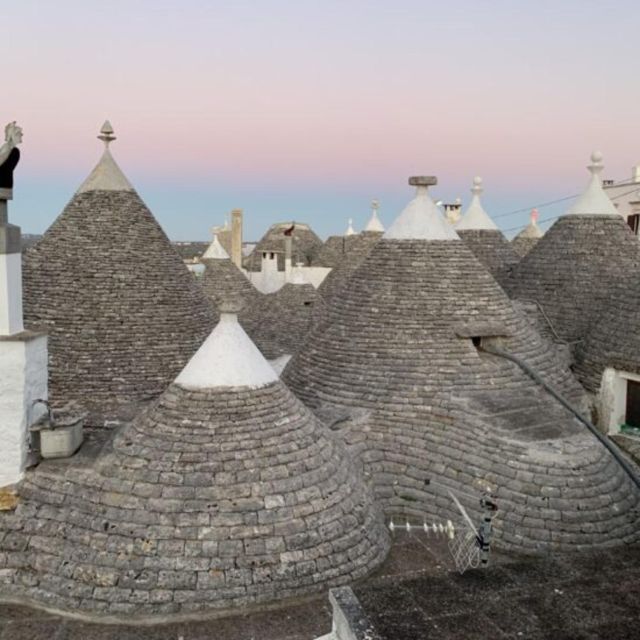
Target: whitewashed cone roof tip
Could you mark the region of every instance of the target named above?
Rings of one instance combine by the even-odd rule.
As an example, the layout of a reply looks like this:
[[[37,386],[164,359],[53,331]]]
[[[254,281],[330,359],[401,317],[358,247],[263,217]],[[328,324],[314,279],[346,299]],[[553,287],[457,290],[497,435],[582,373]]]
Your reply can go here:
[[[416,195],[385,232],[383,238],[390,240],[412,240],[416,239],[429,240],[458,240],[459,236],[450,224],[446,221],[438,208],[431,198],[428,192],[428,187],[437,184],[437,178],[430,176],[411,177],[408,184],[416,186]]]
[[[379,204],[378,200],[374,199],[371,204],[372,213],[370,218],[364,230],[371,232],[384,232],[385,229],[378,215]]]
[[[564,215],[620,215],[610,199],[603,190],[600,175],[604,167],[602,161],[603,157],[602,153],[598,151],[594,151],[591,155],[591,164],[587,167],[591,174],[590,180],[585,190],[578,198]]]
[[[456,230],[498,230],[498,228],[481,204],[480,196],[484,190],[482,184],[482,177],[476,176],[473,181],[473,185],[471,190],[472,198],[469,206],[459,221],[456,226]]]
[[[278,375],[246,333],[238,321],[237,314],[222,311],[220,321],[184,368],[174,382],[185,389],[213,389],[223,387],[240,387],[259,388],[278,380]]]
[[[219,241],[217,232],[214,232],[214,236],[212,241],[209,246],[205,252],[202,256],[202,259],[214,259],[218,260],[229,259],[231,258]]]
[[[103,125],[98,138],[104,142],[105,148],[99,162],[78,189],[76,193],[82,193],[92,191],[134,191],[132,186],[110,153],[109,144],[116,139],[112,125],[107,119]]]

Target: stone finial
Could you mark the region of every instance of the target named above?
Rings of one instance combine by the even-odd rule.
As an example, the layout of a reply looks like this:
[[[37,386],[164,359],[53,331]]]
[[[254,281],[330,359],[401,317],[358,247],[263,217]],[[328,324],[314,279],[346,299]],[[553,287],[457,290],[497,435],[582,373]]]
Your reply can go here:
[[[355,235],[356,233],[353,227],[353,220],[350,218],[348,221],[348,228],[345,234],[346,236]]]
[[[473,184],[471,188],[472,198],[468,208],[456,225],[456,229],[460,231],[475,230],[489,230],[496,231],[499,229],[481,205],[480,197],[484,190],[482,178],[477,175],[473,180]]]
[[[220,313],[229,314],[237,316],[242,310],[244,306],[244,303],[240,296],[230,294],[225,296],[224,296],[218,304],[218,310]]]
[[[530,216],[530,220],[532,224],[537,224],[538,218],[539,218],[539,214],[538,210],[535,208],[531,210]]]
[[[371,216],[367,224],[364,229],[365,232],[374,232],[381,233],[385,230],[383,225],[378,216],[378,212],[380,205],[379,201],[376,199],[371,200]]]
[[[100,135],[96,137],[105,143],[105,148],[109,147],[110,142],[117,140],[114,134],[114,130],[111,123],[106,119],[100,131]]]
[[[482,178],[478,176],[476,176],[473,180],[473,185],[471,189],[471,193],[476,196],[480,196],[483,193],[484,189],[482,185]]]
[[[591,163],[587,167],[591,175],[587,188],[583,192],[569,209],[565,215],[621,215],[617,210],[603,189],[600,174],[603,170],[604,166],[602,161],[603,157],[602,153],[598,151],[594,151],[591,155]]]
[[[434,186],[438,184],[437,177],[433,176],[414,176],[409,178],[408,182],[410,186],[423,187]]]
[[[603,161],[603,154],[599,151],[594,151],[591,155],[591,163],[588,167],[589,171],[595,176],[599,175],[602,171],[604,167]]]

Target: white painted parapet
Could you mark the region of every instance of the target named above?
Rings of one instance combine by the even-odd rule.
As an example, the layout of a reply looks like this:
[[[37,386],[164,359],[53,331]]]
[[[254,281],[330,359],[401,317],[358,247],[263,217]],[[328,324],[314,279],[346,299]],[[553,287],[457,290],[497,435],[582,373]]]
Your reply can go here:
[[[25,331],[23,325],[21,254],[21,241],[20,228],[8,222],[8,202],[13,198],[13,171],[21,157],[17,146],[22,140],[22,130],[14,121],[5,127],[5,142],[0,148],[0,165],[3,169],[0,185],[0,487],[14,484],[20,481],[26,468],[30,436],[29,429],[45,410],[42,404],[34,405],[36,399],[47,399],[48,364],[47,339],[46,334]]]
[[[0,253],[0,336],[8,336],[23,331],[23,313],[22,302],[21,253]]]
[[[607,367],[604,371],[597,399],[599,419],[600,425],[603,431],[609,434],[616,434],[620,432],[621,426],[625,423],[626,417],[627,391],[628,381],[640,382],[640,375]]]
[[[0,336],[0,487],[15,484],[22,479],[26,465],[29,440],[29,427],[37,421],[46,410],[41,404],[34,406],[34,401],[40,398],[47,399],[47,338],[45,334],[24,331],[11,336]]]

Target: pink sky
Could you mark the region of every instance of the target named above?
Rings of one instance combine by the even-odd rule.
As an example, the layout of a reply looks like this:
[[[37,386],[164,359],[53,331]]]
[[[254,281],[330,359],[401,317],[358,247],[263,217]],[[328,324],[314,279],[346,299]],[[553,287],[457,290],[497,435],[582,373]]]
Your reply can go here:
[[[154,186],[186,190],[190,211],[199,207],[188,187],[202,194],[201,208],[216,209],[216,187],[237,188],[240,197],[247,185],[291,195],[292,208],[302,211],[318,189],[335,205],[335,230],[344,226],[339,197],[344,190],[404,194],[408,174],[437,173],[443,194],[466,197],[472,175],[481,174],[499,202],[527,205],[530,195],[566,196],[582,186],[589,154],[596,147],[603,151],[609,177],[623,180],[640,160],[637,117],[640,88],[633,75],[640,13],[637,3],[621,1],[612,9],[599,2],[581,1],[521,3],[498,0],[490,2],[265,1],[261,2],[38,2],[23,0],[3,9],[4,23],[14,25],[0,43],[4,61],[3,120],[18,119],[25,131],[20,177],[34,189],[57,180],[71,193],[95,163],[100,149],[95,137],[104,118],[110,118],[118,137],[113,152],[134,183],[143,182],[152,200]],[[39,221],[56,217],[60,204],[46,199],[44,187]],[[252,200],[261,219],[271,213]],[[38,202],[36,194],[29,194],[29,207]],[[170,222],[169,212],[153,211]],[[194,233],[204,224],[194,220]]]

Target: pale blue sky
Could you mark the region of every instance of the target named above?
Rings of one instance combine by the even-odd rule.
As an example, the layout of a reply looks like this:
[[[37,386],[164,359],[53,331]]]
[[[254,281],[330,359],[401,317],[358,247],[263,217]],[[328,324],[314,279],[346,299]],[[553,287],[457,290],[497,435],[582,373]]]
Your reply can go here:
[[[234,206],[245,209],[246,238],[257,238],[272,221],[292,218],[310,223],[320,235],[343,232],[350,216],[360,229],[368,217],[370,199],[380,198],[382,220],[388,224],[412,196],[405,179],[416,172],[438,174],[437,198],[467,200],[473,175],[485,178],[485,207],[493,216],[579,191],[588,178],[584,168],[594,147],[604,151],[607,176],[624,180],[640,158],[637,117],[640,89],[636,76],[640,2],[546,1],[433,2],[398,0],[394,2],[333,1],[207,2],[183,1],[38,2],[1,3],[5,32],[0,44],[0,54],[5,62],[2,119],[16,119],[24,126],[23,160],[16,173],[16,197],[11,206],[11,218],[27,232],[41,232],[50,224],[99,158],[98,128],[109,117],[119,138],[112,147],[115,157],[170,236],[176,239],[207,239],[209,228]],[[527,223],[527,213],[497,219],[504,229]],[[541,218],[560,213],[564,206],[540,211]]]

